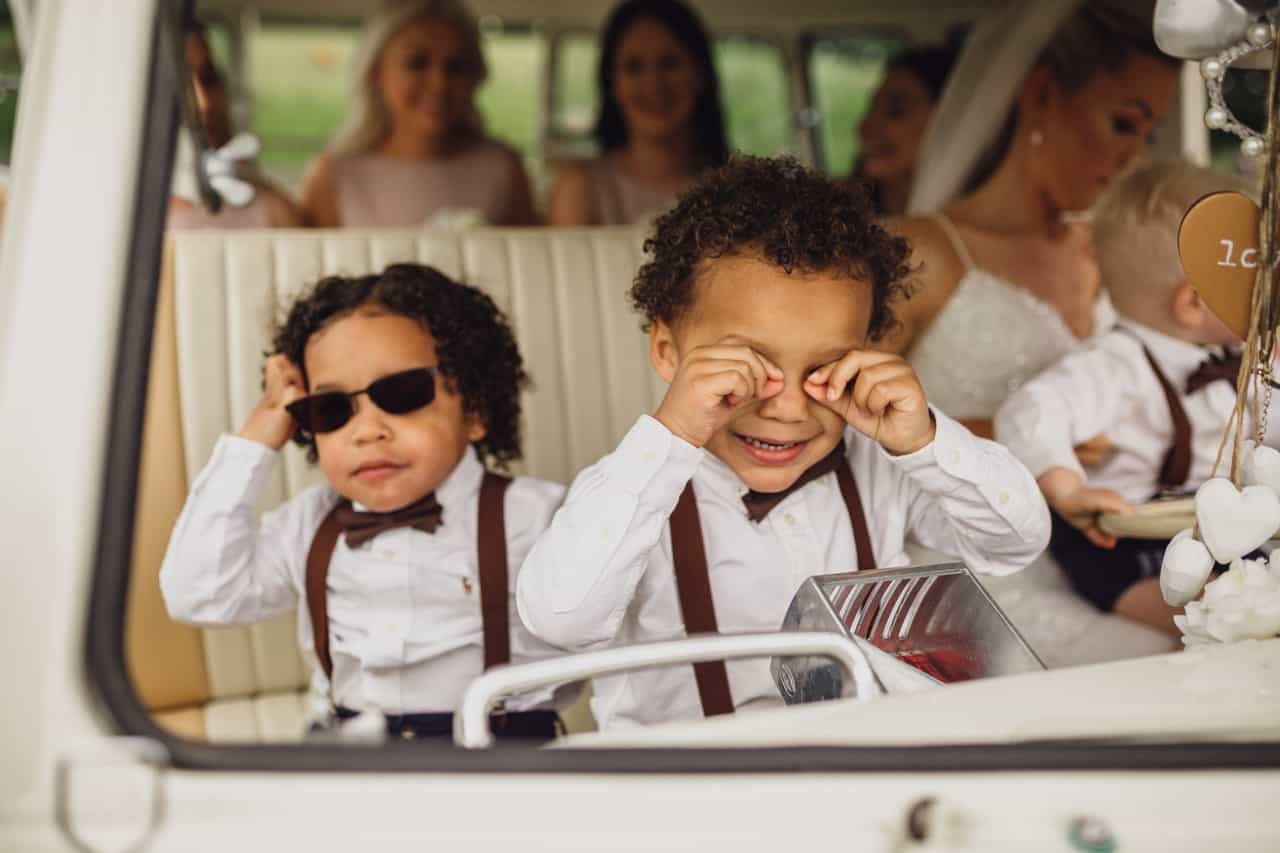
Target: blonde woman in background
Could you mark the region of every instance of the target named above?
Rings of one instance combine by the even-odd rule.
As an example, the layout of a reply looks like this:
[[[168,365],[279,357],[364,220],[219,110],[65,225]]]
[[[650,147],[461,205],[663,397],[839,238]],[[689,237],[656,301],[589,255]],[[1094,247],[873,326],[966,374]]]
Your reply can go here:
[[[369,19],[354,58],[353,100],[347,120],[329,148],[310,165],[302,184],[301,203],[309,224],[319,227],[350,226],[410,226],[428,224],[443,213],[473,212],[490,224],[517,225],[534,223],[528,178],[516,151],[485,136],[475,102],[476,90],[488,75],[476,22],[459,0],[420,0],[386,5]]]

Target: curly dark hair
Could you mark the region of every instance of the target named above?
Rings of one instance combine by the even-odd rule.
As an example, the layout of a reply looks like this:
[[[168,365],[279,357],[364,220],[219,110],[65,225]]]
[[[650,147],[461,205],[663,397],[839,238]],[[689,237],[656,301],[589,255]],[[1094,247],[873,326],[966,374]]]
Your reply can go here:
[[[388,266],[381,274],[353,277],[330,276],[323,279],[293,302],[273,336],[272,353],[284,354],[300,368],[306,378],[304,352],[308,340],[327,325],[361,307],[373,305],[420,322],[435,339],[440,375],[461,395],[465,412],[481,417],[487,434],[473,444],[484,460],[500,469],[521,457],[519,436],[520,390],[529,383],[522,359],[505,315],[485,292],[457,282],[430,266],[404,263]],[[297,431],[292,440],[308,449],[308,459],[314,463],[318,458],[314,439]]]
[[[873,205],[864,190],[844,187],[804,167],[792,157],[769,159],[738,155],[681,197],[674,208],[656,220],[654,233],[643,246],[653,257],[640,268],[629,296],[644,317],[646,331],[655,320],[671,325],[691,306],[700,265],[706,260],[735,255],[759,256],[789,273],[829,273],[872,283],[872,303],[868,335],[875,342],[895,326],[891,303],[909,295],[909,243],[891,235],[874,220]]]

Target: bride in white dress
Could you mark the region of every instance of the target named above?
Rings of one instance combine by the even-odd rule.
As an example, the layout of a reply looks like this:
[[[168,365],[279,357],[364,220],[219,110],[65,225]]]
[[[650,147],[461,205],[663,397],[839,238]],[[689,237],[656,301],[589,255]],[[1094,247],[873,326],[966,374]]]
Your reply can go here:
[[[1157,52],[1150,31],[1153,2],[1110,0],[1044,0],[1034,3],[1012,2],[974,30],[944,93],[923,150],[909,216],[893,226],[914,245],[919,290],[897,311],[901,326],[889,343],[907,354],[933,404],[988,437],[995,410],[1010,392],[1086,337],[1105,331],[1114,317],[1099,281],[1082,215],[1111,180],[1145,150],[1148,137],[1160,122],[1177,87],[1177,63]],[[1046,556],[1021,574],[986,585],[1047,664],[1062,665],[1168,650],[1170,639],[1117,616],[1101,614],[1071,592],[1057,566]]]

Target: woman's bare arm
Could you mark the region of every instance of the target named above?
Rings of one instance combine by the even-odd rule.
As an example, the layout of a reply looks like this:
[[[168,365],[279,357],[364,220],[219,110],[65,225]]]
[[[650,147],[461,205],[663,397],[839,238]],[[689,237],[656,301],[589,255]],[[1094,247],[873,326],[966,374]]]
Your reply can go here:
[[[547,215],[547,224],[553,226],[579,226],[599,224],[592,199],[590,176],[585,166],[580,164],[565,166],[557,176],[552,188]]]
[[[337,203],[336,180],[334,157],[330,152],[323,152],[311,163],[303,179],[299,205],[304,224],[311,227],[324,228],[340,226]]]

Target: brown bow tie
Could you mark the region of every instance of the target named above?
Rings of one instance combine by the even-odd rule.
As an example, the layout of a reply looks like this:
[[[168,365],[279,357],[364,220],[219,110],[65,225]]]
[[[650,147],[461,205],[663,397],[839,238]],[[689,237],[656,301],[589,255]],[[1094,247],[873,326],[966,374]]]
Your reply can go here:
[[[414,503],[395,511],[383,513],[357,511],[347,501],[336,509],[336,521],[344,532],[348,547],[358,547],[384,531],[401,527],[411,527],[432,534],[442,522],[443,511],[433,492]]]
[[[842,463],[845,451],[844,443],[842,439],[829,454],[804,471],[791,486],[780,492],[767,492],[749,491],[742,499],[751,521],[758,523],[765,518],[770,511],[790,494],[815,479],[836,470],[837,466]]]
[[[1242,360],[1240,353],[1215,353],[1206,358],[1188,378],[1186,385],[1186,394],[1192,394],[1209,384],[1215,381],[1221,380],[1230,382],[1232,388],[1236,387],[1237,379]]]

